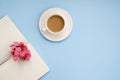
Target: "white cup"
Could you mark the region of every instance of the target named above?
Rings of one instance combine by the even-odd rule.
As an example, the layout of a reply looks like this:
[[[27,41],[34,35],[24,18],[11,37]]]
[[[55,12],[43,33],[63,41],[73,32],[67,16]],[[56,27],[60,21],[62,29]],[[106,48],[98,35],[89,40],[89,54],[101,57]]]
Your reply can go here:
[[[42,31],[47,32],[51,34],[55,34],[54,35],[63,33],[63,32],[65,28],[65,20],[64,19],[61,15],[55,14],[48,16],[45,21],[45,27],[42,28]],[[59,31],[55,32],[49,29],[48,25],[47,21],[48,23],[49,18],[54,17],[52,16],[57,16],[61,18],[62,18],[62,19],[64,23],[63,28]]]

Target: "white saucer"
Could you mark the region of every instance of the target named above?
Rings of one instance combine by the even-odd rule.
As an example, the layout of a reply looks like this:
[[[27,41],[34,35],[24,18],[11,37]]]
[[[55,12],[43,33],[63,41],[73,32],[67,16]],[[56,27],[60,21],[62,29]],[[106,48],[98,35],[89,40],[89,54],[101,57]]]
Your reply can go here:
[[[53,41],[60,41],[66,38],[70,35],[72,28],[73,23],[72,20],[71,16],[64,10],[60,8],[51,8],[49,9],[43,13],[41,17],[40,16],[39,24],[39,28],[42,35],[47,39]],[[62,33],[58,34],[52,34],[42,29],[46,28],[45,27],[46,19],[47,19],[51,16],[53,15],[58,15],[62,16],[65,22],[65,24],[66,24],[64,29]]]

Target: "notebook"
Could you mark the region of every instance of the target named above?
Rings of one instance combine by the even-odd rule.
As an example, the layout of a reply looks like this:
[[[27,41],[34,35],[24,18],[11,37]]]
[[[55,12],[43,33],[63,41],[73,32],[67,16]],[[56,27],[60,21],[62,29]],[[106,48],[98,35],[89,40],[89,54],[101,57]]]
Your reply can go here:
[[[3,17],[0,21],[0,40],[1,38],[0,43],[0,80],[37,80],[39,79],[45,74],[49,71],[49,69],[45,62],[42,59],[32,46],[23,35],[17,28],[15,25],[8,16]],[[14,41],[20,42],[24,42],[27,46],[28,48],[31,52],[31,57],[29,61],[14,61],[10,54],[11,51],[10,46]]]

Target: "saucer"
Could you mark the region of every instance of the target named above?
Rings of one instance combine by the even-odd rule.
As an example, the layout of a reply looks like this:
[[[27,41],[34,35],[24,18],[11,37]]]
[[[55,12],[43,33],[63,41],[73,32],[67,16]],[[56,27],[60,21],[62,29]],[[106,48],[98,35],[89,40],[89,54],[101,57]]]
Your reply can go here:
[[[73,24],[71,16],[67,13],[69,12],[67,12],[63,9],[59,8],[51,8],[49,9],[43,13],[41,17],[40,16],[39,24],[39,28],[42,35],[47,39],[51,41],[60,41],[66,39],[70,34],[72,30],[72,26]],[[58,15],[62,16],[63,20],[64,19],[66,26],[65,24],[63,32],[59,34],[55,34],[49,33],[49,32],[45,30],[46,23],[46,19],[47,19],[51,16],[53,15]]]

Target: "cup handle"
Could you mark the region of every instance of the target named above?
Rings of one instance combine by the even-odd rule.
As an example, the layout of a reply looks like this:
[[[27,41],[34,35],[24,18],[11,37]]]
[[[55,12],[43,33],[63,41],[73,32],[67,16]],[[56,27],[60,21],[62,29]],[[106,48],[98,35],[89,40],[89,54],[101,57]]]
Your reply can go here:
[[[44,32],[46,31],[46,28],[42,28],[41,31]]]

